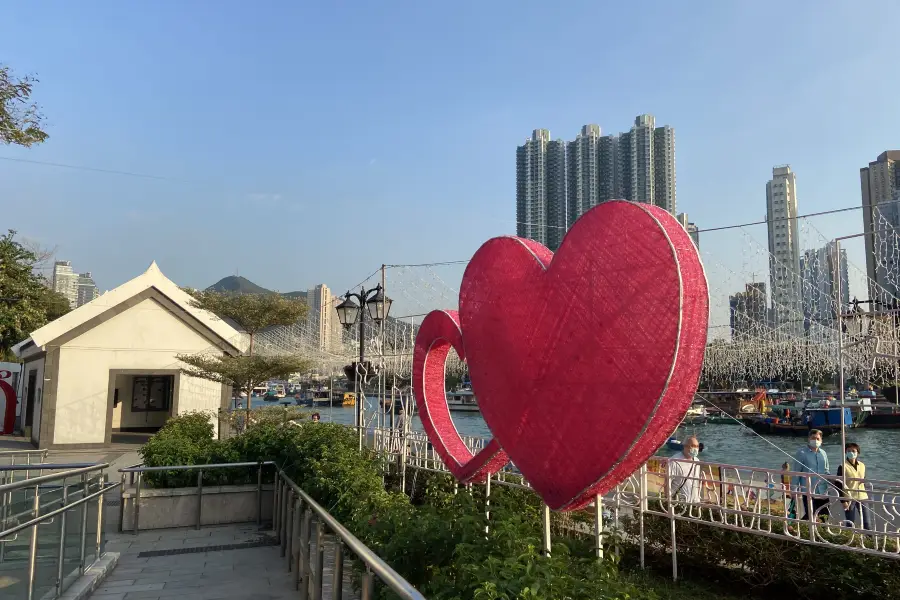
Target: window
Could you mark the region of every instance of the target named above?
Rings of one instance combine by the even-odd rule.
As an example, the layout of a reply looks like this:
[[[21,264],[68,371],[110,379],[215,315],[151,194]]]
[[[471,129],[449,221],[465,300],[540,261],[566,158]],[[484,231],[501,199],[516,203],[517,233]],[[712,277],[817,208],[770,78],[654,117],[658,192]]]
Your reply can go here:
[[[168,411],[171,404],[171,396],[174,385],[174,376],[169,375],[165,376],[135,376],[133,382],[133,389],[131,411],[136,412],[145,412]]]

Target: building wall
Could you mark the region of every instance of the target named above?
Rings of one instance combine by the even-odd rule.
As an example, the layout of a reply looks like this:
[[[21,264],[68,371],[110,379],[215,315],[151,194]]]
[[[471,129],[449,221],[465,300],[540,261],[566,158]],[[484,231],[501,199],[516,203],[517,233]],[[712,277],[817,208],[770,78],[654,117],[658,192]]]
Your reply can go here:
[[[788,165],[773,168],[773,178],[766,185],[767,205],[768,239],[770,258],[770,278],[775,324],[779,331],[789,336],[802,332],[803,317],[802,304],[802,289],[800,273],[800,245],[798,221],[798,202],[796,177]]]
[[[69,261],[56,261],[54,265],[52,284],[54,290],[66,297],[73,309],[77,306],[78,290],[78,276],[74,271]]]
[[[328,352],[339,352],[342,340],[340,323],[335,308],[337,300],[327,285],[321,284],[313,288],[309,289],[306,296],[309,309],[307,316],[307,321],[312,327],[312,333],[316,338],[319,349]]]
[[[865,237],[866,257],[871,299],[878,295],[877,286],[884,288],[893,295],[900,293],[900,285],[890,276],[897,270],[896,258],[900,250],[896,231],[900,228],[900,212],[894,200],[900,199],[900,170],[896,167],[900,159],[900,151],[885,151],[866,167],[860,169],[861,194],[863,211],[863,231],[871,233]]]
[[[208,340],[153,299],[148,298],[61,346],[58,370],[53,444],[100,444],[105,442],[108,409],[110,405],[109,383],[110,369],[126,369],[172,371],[182,364],[175,358],[178,353],[219,352]],[[217,411],[221,405],[222,385],[181,375],[181,383],[174,399],[179,414],[193,410]]]

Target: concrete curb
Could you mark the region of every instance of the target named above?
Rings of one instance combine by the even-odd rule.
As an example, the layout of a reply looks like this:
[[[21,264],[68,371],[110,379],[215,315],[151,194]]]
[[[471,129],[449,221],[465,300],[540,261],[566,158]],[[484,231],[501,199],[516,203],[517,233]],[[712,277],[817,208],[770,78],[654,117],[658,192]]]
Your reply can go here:
[[[118,563],[121,554],[114,552],[106,552],[102,557],[86,570],[84,575],[74,582],[57,600],[86,600],[101,584]]]

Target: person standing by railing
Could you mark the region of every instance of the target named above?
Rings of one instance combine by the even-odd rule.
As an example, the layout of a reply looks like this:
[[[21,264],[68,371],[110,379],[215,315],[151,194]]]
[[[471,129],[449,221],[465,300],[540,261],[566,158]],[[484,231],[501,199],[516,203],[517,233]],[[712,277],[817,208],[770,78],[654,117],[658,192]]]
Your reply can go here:
[[[699,480],[700,476],[700,471],[698,460],[700,449],[700,444],[697,436],[691,436],[684,440],[682,452],[675,454],[669,462],[669,472],[672,500],[698,504],[701,500],[700,495],[701,485]]]
[[[808,436],[807,445],[799,449],[794,457],[798,467],[796,471],[802,473],[810,473],[818,475],[829,475],[829,465],[827,453],[821,448],[822,438],[822,432],[817,429],[811,429]],[[827,507],[829,500],[827,496],[828,486],[827,480],[821,477],[793,476],[792,483],[794,491],[807,496],[804,503],[805,513],[803,520],[811,520],[812,514],[818,514],[822,508]]]
[[[841,498],[846,520],[853,523],[856,528],[861,517],[863,529],[871,530],[873,522],[870,508],[867,501],[869,496],[865,490],[864,480],[866,475],[865,464],[858,459],[860,448],[858,444],[851,442],[846,444],[845,451],[845,459],[842,465],[837,468],[836,474],[838,478],[835,485],[841,492]],[[845,470],[848,482],[845,489],[843,479]]]

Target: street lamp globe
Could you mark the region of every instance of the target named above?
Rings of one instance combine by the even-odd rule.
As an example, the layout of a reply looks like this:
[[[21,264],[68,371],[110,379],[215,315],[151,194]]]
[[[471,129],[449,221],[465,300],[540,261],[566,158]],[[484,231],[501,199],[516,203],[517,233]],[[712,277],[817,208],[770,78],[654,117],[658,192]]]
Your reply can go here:
[[[392,302],[392,300],[384,295],[383,291],[379,285],[376,289],[376,293],[366,304],[370,317],[377,323],[386,319],[389,313]]]
[[[351,300],[349,296],[347,296],[344,301],[337,306],[336,309],[339,321],[345,328],[349,328],[356,323],[360,309],[358,305]]]

